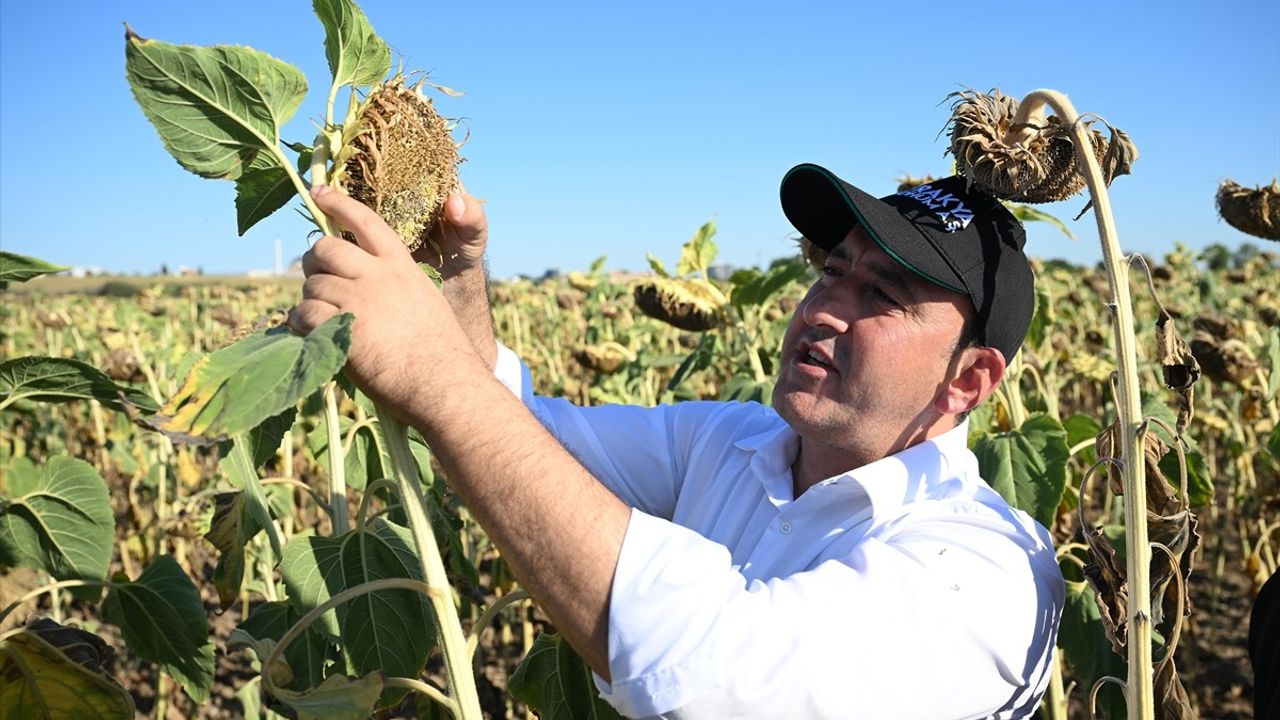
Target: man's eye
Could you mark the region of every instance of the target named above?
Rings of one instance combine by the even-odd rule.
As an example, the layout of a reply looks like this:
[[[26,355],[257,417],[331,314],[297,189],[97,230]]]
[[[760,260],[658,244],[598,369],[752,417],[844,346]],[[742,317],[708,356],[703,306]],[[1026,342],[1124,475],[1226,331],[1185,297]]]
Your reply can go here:
[[[878,286],[872,286],[871,289],[872,294],[876,300],[884,304],[894,307],[899,307],[900,305],[895,299]]]
[[[836,277],[840,276],[842,274],[840,270],[833,266],[829,265],[825,265],[822,269],[822,274],[827,276]]]

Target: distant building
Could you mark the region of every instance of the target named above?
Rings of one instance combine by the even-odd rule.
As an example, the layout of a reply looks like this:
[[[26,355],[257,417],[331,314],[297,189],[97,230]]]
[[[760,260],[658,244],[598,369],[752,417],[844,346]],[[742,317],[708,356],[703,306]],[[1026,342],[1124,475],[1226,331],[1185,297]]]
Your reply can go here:
[[[722,281],[728,281],[736,269],[730,264],[718,264],[707,268],[707,275],[711,280]]]

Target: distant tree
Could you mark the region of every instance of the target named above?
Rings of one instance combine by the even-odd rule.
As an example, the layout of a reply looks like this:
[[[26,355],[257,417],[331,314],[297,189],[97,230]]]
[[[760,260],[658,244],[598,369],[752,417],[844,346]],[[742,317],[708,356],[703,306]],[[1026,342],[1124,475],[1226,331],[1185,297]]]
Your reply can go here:
[[[159,275],[164,276],[168,276],[170,273],[167,263],[162,263],[161,267],[160,265]]]
[[[1226,246],[1219,243],[1214,243],[1204,248],[1199,255],[1198,259],[1206,264],[1207,269],[1214,271],[1220,271],[1224,270],[1230,266],[1232,255],[1231,251]]]
[[[1261,251],[1257,245],[1249,242],[1243,242],[1232,256],[1232,266],[1238,269],[1242,268],[1253,258],[1259,255]]]

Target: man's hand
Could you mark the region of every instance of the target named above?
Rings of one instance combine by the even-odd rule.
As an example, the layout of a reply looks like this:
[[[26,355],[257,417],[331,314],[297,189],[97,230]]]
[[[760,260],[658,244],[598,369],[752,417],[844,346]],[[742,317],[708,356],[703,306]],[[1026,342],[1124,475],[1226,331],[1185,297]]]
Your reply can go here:
[[[459,324],[465,331],[474,350],[488,369],[492,370],[496,360],[496,343],[489,301],[484,257],[488,236],[487,220],[481,203],[460,187],[452,193],[445,203],[443,221],[439,223],[433,233],[432,239],[440,251],[438,256],[429,243],[425,245],[413,256],[418,260],[436,266],[444,280],[444,295]]]
[[[414,259],[419,262],[425,262],[437,268],[445,282],[470,272],[478,272],[483,277],[483,263],[488,237],[487,219],[480,201],[470,195],[460,186],[451,193],[444,206],[443,221],[437,225],[432,234],[432,239],[439,251],[437,256],[429,244],[425,244],[414,253]]]
[[[311,192],[319,209],[355,235],[358,245],[331,236],[322,237],[303,257],[304,282],[303,299],[290,314],[289,326],[305,334],[338,313],[355,313],[354,337],[346,369],[353,380],[376,401],[401,414],[398,409],[412,398],[430,397],[432,383],[449,382],[450,369],[461,363],[480,363],[440,292],[413,260],[398,236],[376,213],[359,202],[325,186],[315,186]]]

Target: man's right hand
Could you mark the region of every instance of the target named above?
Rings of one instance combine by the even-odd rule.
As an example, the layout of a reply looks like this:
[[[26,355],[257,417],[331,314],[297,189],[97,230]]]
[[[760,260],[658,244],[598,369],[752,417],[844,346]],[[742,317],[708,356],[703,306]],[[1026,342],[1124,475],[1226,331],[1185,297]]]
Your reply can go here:
[[[440,253],[436,255],[427,243],[414,254],[414,260],[435,266],[444,280],[443,293],[458,322],[464,329],[476,353],[491,370],[496,363],[497,350],[487,286],[487,275],[484,260],[488,237],[487,219],[481,202],[459,186],[446,201],[442,219],[432,237]]]
[[[443,218],[433,233],[432,239],[440,252],[437,256],[430,244],[424,244],[414,255],[415,261],[428,263],[437,269],[446,281],[473,271],[483,275],[484,254],[487,246],[488,230],[482,203],[459,186],[450,195],[446,201],[443,212]]]

